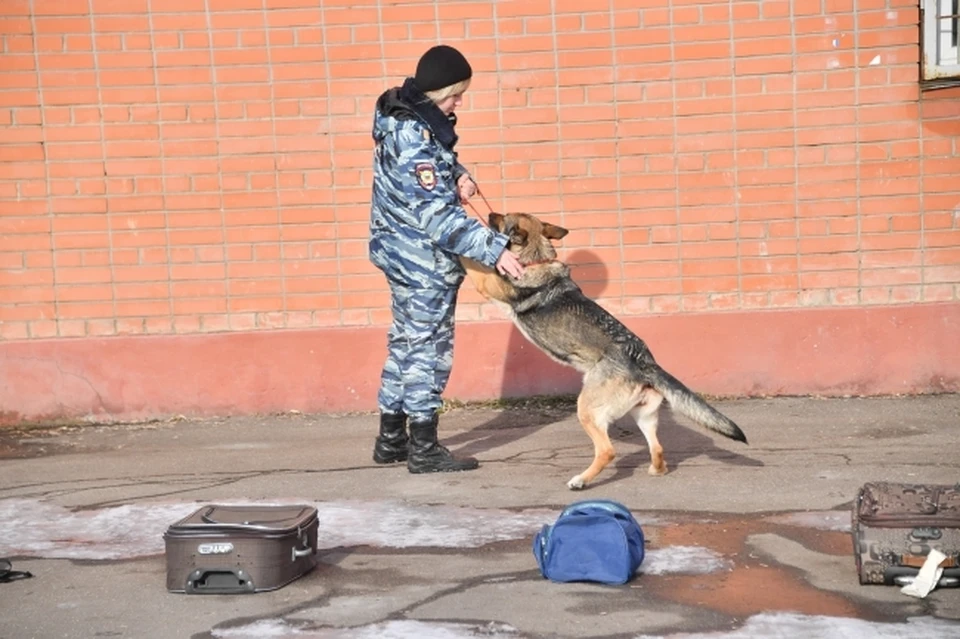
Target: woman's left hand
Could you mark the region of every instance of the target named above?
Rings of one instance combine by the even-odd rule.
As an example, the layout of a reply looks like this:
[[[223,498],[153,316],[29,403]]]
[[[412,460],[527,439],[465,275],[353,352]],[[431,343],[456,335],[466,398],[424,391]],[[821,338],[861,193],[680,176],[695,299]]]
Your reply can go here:
[[[515,278],[519,278],[523,275],[525,268],[513,252],[505,248],[499,257],[495,265],[497,270],[503,275],[509,275]]]
[[[478,192],[476,184],[470,176],[469,174],[465,173],[460,176],[458,183],[458,189],[461,202],[465,203]]]

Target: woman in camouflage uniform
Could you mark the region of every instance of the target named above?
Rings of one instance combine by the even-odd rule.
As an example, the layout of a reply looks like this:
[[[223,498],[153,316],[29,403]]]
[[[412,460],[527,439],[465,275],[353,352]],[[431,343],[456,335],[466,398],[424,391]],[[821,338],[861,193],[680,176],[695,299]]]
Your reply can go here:
[[[406,462],[410,473],[472,470],[478,466],[477,459],[456,459],[437,440],[438,412],[452,365],[455,308],[458,290],[466,274],[457,256],[464,256],[517,278],[523,269],[513,254],[505,249],[508,237],[491,230],[466,213],[461,203],[476,193],[476,185],[453,151],[457,141],[455,112],[472,77],[472,69],[462,53],[443,44],[429,49],[419,60],[415,76],[382,94],[377,102],[373,130],[375,146],[369,252],[372,263],[385,273],[391,291],[393,322],[388,332],[388,353],[379,389],[380,430],[372,454],[376,463]]]

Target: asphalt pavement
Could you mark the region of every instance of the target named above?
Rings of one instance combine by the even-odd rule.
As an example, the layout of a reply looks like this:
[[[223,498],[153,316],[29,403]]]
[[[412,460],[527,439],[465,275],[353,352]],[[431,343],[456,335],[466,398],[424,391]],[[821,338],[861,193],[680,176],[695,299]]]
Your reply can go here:
[[[181,418],[133,424],[83,424],[0,430],[0,554],[34,577],[0,584],[0,635],[3,639],[253,637],[708,637],[718,639],[766,637],[960,637],[960,588],[937,588],[924,599],[907,596],[894,586],[860,586],[856,573],[850,527],[851,504],[861,484],[877,480],[946,484],[960,481],[960,395],[863,399],[782,398],[719,401],[714,404],[741,425],[749,446],[708,433],[664,409],[660,432],[669,472],[660,478],[646,474],[649,459],[642,435],[625,420],[611,427],[619,457],[585,491],[570,491],[565,482],[587,466],[593,452],[569,402],[528,402],[505,408],[472,407],[453,409],[441,416],[441,440],[458,455],[476,455],[481,467],[469,473],[413,475],[402,465],[378,466],[370,459],[377,418],[372,414],[243,416],[196,420]],[[317,507],[320,516],[318,566],[279,590],[241,595],[188,595],[166,591],[165,528],[201,505],[219,503],[303,503]],[[557,584],[541,578],[531,550],[534,533],[573,500],[611,498],[629,507],[644,528],[647,555],[636,576],[627,585]]]

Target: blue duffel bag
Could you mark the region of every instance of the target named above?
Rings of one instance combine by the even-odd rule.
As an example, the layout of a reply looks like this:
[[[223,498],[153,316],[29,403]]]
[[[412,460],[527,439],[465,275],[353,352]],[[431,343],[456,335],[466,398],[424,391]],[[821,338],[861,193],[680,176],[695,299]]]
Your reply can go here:
[[[544,525],[533,540],[533,551],[543,577],[556,582],[568,582],[583,581],[610,584],[623,584],[630,580],[644,559],[644,537],[640,526],[626,507],[615,501],[598,499],[575,502],[563,510],[554,524]]]

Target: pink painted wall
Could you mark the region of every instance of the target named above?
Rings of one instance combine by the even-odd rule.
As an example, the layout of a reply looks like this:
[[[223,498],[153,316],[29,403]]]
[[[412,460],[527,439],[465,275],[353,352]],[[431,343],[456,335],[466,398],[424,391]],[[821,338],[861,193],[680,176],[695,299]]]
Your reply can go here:
[[[330,412],[376,409],[375,397],[385,348],[384,328],[350,328],[270,331],[183,336],[140,336],[0,343],[0,404],[5,422],[91,416],[100,419],[132,419],[171,415],[222,415],[279,411]],[[626,323],[647,341],[658,361],[694,390],[712,395],[864,395],[960,391],[960,303],[916,306],[720,313],[632,318]],[[547,359],[506,322],[466,323],[458,327],[454,367],[447,398],[465,400],[576,392],[580,384],[576,373]]]

